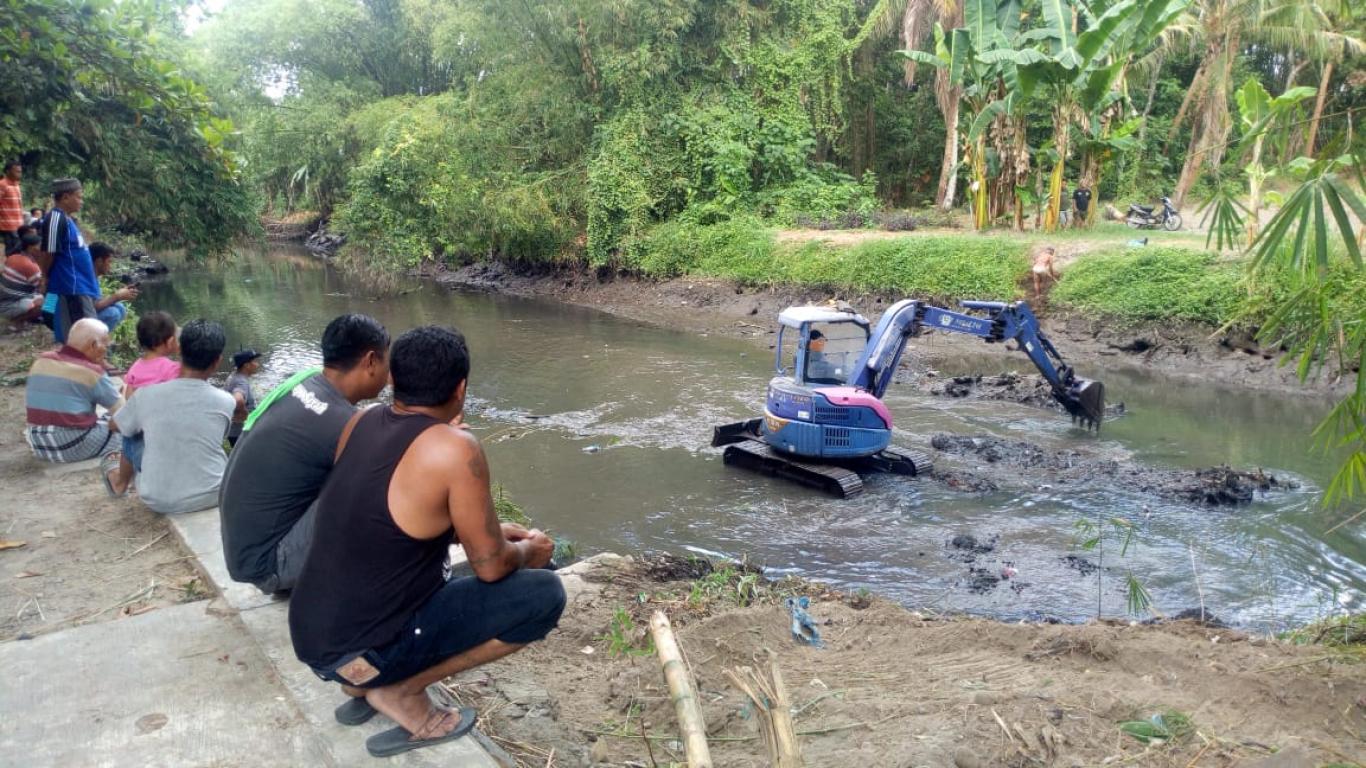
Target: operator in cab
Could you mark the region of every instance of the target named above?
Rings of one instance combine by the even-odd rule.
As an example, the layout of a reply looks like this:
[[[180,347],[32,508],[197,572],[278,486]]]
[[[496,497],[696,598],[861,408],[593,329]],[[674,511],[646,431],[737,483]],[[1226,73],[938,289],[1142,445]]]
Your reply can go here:
[[[833,384],[843,384],[845,379],[844,373],[836,362],[827,357],[825,351],[827,340],[821,331],[812,329],[810,333],[807,348],[805,380],[812,383]]]

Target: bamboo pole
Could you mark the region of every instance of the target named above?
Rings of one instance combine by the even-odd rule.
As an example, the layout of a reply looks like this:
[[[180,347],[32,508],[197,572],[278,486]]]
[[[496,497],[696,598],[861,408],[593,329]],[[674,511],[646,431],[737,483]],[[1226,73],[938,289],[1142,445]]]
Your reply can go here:
[[[651,616],[650,627],[659,658],[675,709],[684,743],[689,768],[712,768],[703,717],[669,621],[663,611],[657,611]]]

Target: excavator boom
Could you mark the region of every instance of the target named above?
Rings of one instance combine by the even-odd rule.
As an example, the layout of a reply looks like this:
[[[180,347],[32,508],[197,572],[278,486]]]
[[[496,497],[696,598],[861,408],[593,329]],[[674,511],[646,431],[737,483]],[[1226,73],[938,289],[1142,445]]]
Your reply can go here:
[[[1065,362],[1040,328],[1036,317],[1024,302],[965,301],[960,304],[966,310],[984,314],[970,314],[931,306],[915,300],[903,300],[889,308],[878,322],[849,382],[881,399],[890,384],[908,340],[928,328],[977,336],[990,343],[1015,340],[1049,383],[1054,397],[1072,417],[1075,422],[1098,431],[1104,414],[1104,387],[1101,382],[1079,378]]]

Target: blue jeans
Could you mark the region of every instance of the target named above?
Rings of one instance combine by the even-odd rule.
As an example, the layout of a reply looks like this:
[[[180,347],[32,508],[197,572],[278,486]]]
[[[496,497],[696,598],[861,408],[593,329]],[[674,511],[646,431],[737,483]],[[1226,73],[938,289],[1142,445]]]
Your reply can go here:
[[[101,310],[98,311],[96,317],[108,327],[111,331],[124,320],[127,314],[127,309],[123,302],[117,302]]]
[[[140,473],[145,445],[145,439],[143,433],[139,433],[135,435],[122,437],[122,453],[129,461],[136,471]]]
[[[544,638],[557,624],[566,602],[566,596],[559,576],[553,571],[541,569],[521,569],[494,583],[485,583],[472,576],[450,580],[415,612],[395,639],[384,645],[355,654],[341,660],[336,666],[340,667],[361,655],[379,671],[380,675],[358,687],[375,688],[405,680],[450,658],[492,639],[512,644],[527,644]],[[336,674],[336,669],[313,668],[321,679],[351,684]]]

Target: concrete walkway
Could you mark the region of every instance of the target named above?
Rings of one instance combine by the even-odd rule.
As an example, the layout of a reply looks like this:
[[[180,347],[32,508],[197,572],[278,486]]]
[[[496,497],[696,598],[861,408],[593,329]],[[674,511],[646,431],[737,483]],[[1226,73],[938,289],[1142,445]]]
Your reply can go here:
[[[194,602],[0,645],[0,667],[6,674],[0,689],[0,765],[130,768],[148,766],[211,766],[218,768],[293,766],[441,766],[448,768],[501,768],[475,735],[380,761],[367,755],[364,739],[394,725],[381,715],[362,726],[344,727],[335,722],[332,710],[345,699],[336,684],[324,683],[294,657],[286,623],[286,605],[228,578],[222,553],[217,509],[170,518],[174,528],[222,595],[222,599]]]
[[[223,555],[219,513],[216,509],[171,517],[172,526],[239,618],[285,688],[287,696],[301,713],[306,724],[328,751],[328,759],[322,764],[344,766],[357,765],[466,768],[501,768],[473,736],[379,761],[369,755],[364,746],[367,737],[395,726],[381,714],[363,726],[345,727],[335,721],[333,709],[345,700],[338,685],[322,681],[294,656],[287,623],[287,603],[275,600],[251,586],[231,581]]]

